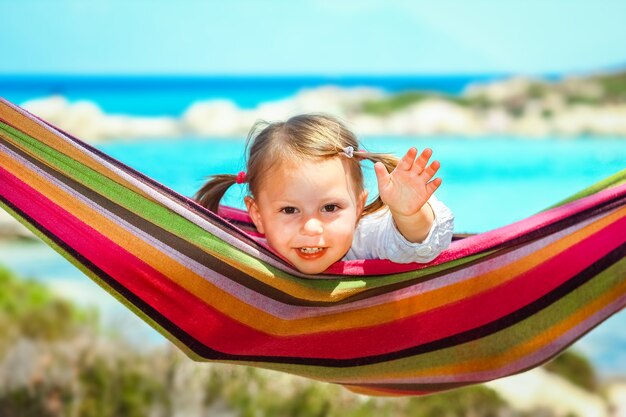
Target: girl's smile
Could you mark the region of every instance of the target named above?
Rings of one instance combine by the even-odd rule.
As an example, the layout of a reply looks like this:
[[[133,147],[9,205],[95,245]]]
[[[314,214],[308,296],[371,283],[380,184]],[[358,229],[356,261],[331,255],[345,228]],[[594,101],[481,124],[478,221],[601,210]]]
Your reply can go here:
[[[327,249],[328,248],[314,247],[316,248],[306,247],[301,248],[297,248],[296,252],[302,259],[307,260],[313,260],[323,257]]]

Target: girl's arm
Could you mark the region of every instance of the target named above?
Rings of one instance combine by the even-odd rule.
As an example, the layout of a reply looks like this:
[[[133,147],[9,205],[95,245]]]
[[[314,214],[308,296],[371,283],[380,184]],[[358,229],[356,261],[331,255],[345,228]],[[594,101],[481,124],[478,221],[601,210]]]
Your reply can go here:
[[[353,244],[343,260],[368,259],[388,259],[397,263],[427,263],[433,260],[451,244],[454,226],[454,216],[450,209],[433,195],[428,202],[428,206],[432,207],[435,214],[435,219],[427,237],[422,242],[410,242],[400,233],[388,208],[369,214],[361,218],[354,235]]]
[[[390,174],[381,162],[375,163],[375,170],[378,182],[379,194],[383,202],[388,206],[398,230],[409,242],[422,242],[428,235],[434,220],[434,213],[427,201],[441,184],[441,178],[433,178],[440,166],[439,161],[434,161],[427,166],[429,160],[432,155],[432,150],[426,148],[417,158],[417,148],[411,147]]]

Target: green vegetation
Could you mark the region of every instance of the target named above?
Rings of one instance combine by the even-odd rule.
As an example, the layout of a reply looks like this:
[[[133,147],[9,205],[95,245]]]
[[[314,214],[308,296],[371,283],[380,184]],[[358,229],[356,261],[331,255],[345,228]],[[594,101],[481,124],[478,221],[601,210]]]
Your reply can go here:
[[[208,382],[207,390],[212,401],[224,401],[230,409],[238,410],[242,417],[267,416],[337,417],[420,416],[495,416],[504,414],[508,407],[504,401],[492,390],[482,386],[469,387],[439,394],[421,397],[380,398],[357,396],[338,386],[253,368],[233,368],[228,373],[214,372],[224,365],[211,365],[212,376]]]
[[[545,84],[539,83],[533,83],[529,85],[527,92],[529,98],[532,99],[539,99],[545,97],[549,91],[549,89]]]
[[[385,99],[375,100],[369,100],[363,103],[361,110],[367,113],[377,115],[387,115],[428,98],[432,97],[430,93],[415,91],[409,91],[397,94]]]
[[[592,79],[596,81],[601,85],[603,89],[605,100],[613,103],[622,102],[620,103],[626,102],[626,72],[612,74],[595,77]]]
[[[452,95],[422,91],[411,91],[398,93],[378,100],[371,100],[364,102],[361,108],[362,112],[377,116],[385,116],[404,109],[412,105],[428,99],[439,99],[478,111],[498,107],[503,109],[512,116],[517,117],[522,116],[528,103],[545,100],[549,96],[560,96],[567,105],[581,104],[594,105],[606,105],[622,103],[626,103],[626,72],[621,73],[583,78],[579,80],[565,80],[554,82],[547,82],[539,80],[527,80],[524,88],[520,90],[514,89],[515,93],[511,93],[505,97],[498,100],[491,99],[485,92],[472,94]],[[545,114],[552,115],[552,110],[544,109]]]
[[[174,347],[140,350],[120,340],[101,337],[93,315],[56,298],[41,284],[20,280],[5,270],[0,270],[0,325],[3,330],[0,339],[0,417],[59,417],[63,416],[98,417],[167,417],[175,415],[235,415],[245,417],[287,417],[294,416],[309,417],[440,416],[445,417],[478,416],[502,416],[519,417],[532,416],[511,409],[492,389],[479,385],[423,397],[376,398],[356,395],[339,386],[272,371],[233,365],[193,362]],[[593,374],[589,365],[579,356],[566,354],[552,362],[548,367],[589,389]],[[552,413],[542,410],[542,415],[550,417]]]
[[[578,386],[589,391],[597,391],[599,387],[598,377],[591,363],[586,358],[573,351],[567,350],[550,362],[544,365],[544,369],[559,375]]]
[[[4,417],[67,416],[72,409],[73,415],[89,417],[146,416],[154,399],[165,394],[161,385],[156,383],[152,377],[148,359],[121,343],[104,344],[97,334],[96,312],[78,309],[70,303],[56,297],[42,284],[18,279],[5,269],[0,269],[0,327],[3,331],[0,335],[0,382],[0,415]]]
[[[94,325],[96,317],[95,313],[77,309],[68,302],[53,297],[46,287],[35,282],[19,280],[8,271],[0,266],[0,327],[3,333],[0,339],[0,354],[4,353],[8,344],[13,343],[19,338],[39,339],[51,341],[58,340],[74,335],[82,325]]]
[[[417,91],[407,91],[382,99],[365,101],[362,105],[361,110],[366,113],[378,116],[383,116],[391,114],[396,111],[401,110],[419,102],[428,99],[437,98],[463,106],[470,106],[483,107],[489,104],[482,98],[469,98],[457,96]]]

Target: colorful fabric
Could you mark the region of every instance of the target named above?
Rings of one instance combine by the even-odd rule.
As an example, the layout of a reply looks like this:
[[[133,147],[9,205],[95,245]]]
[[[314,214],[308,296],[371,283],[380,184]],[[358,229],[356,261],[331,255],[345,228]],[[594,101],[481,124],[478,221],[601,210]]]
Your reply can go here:
[[[226,362],[274,369],[339,384],[361,393],[381,395],[412,395],[436,392],[518,373],[547,361],[626,305],[626,169],[578,196],[574,200],[499,229],[453,241],[451,247],[429,264],[395,264],[381,259],[339,262],[323,275],[309,276],[299,273],[257,241],[245,212],[225,207],[221,217],[4,100],[0,104],[0,202],[4,208],[85,273],[196,360]]]

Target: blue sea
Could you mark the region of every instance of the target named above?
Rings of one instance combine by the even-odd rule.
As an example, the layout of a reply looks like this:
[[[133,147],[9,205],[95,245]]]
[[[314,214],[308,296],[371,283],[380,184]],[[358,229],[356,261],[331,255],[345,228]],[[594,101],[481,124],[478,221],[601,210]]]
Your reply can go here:
[[[361,138],[366,148],[372,151],[402,153],[411,146],[432,148],[442,167],[439,173],[444,182],[436,194],[455,212],[457,232],[482,232],[525,218],[610,175],[626,168],[626,138],[608,137],[552,138],[425,136],[416,137],[376,136]],[[422,89],[457,95],[467,84],[490,78],[485,76],[447,79],[411,77],[389,79],[358,77],[340,79],[312,78],[276,78],[156,79],[141,80],[130,78],[118,79],[54,77],[30,83],[18,77],[7,87],[7,79],[0,78],[0,94],[16,103],[50,94],[62,94],[71,99],[87,99],[95,102],[108,112],[141,115],[178,115],[195,100],[217,97],[231,99],[242,107],[253,107],[265,101],[289,97],[301,89],[331,84],[342,86],[372,86],[389,90]],[[235,173],[242,169],[244,138],[215,138],[123,139],[98,145],[100,149],[182,194],[191,196],[209,174]],[[57,292],[82,303],[99,307],[106,321],[115,325],[126,337],[140,341],[148,339],[160,344],[164,340],[83,275],[67,261],[42,244],[1,244],[0,262],[23,275],[48,283]],[[626,375],[626,311],[606,321],[574,346],[590,358],[603,375]],[[243,188],[234,187],[226,196],[226,204],[242,207]],[[373,168],[366,166],[366,180],[371,194],[375,192]]]

